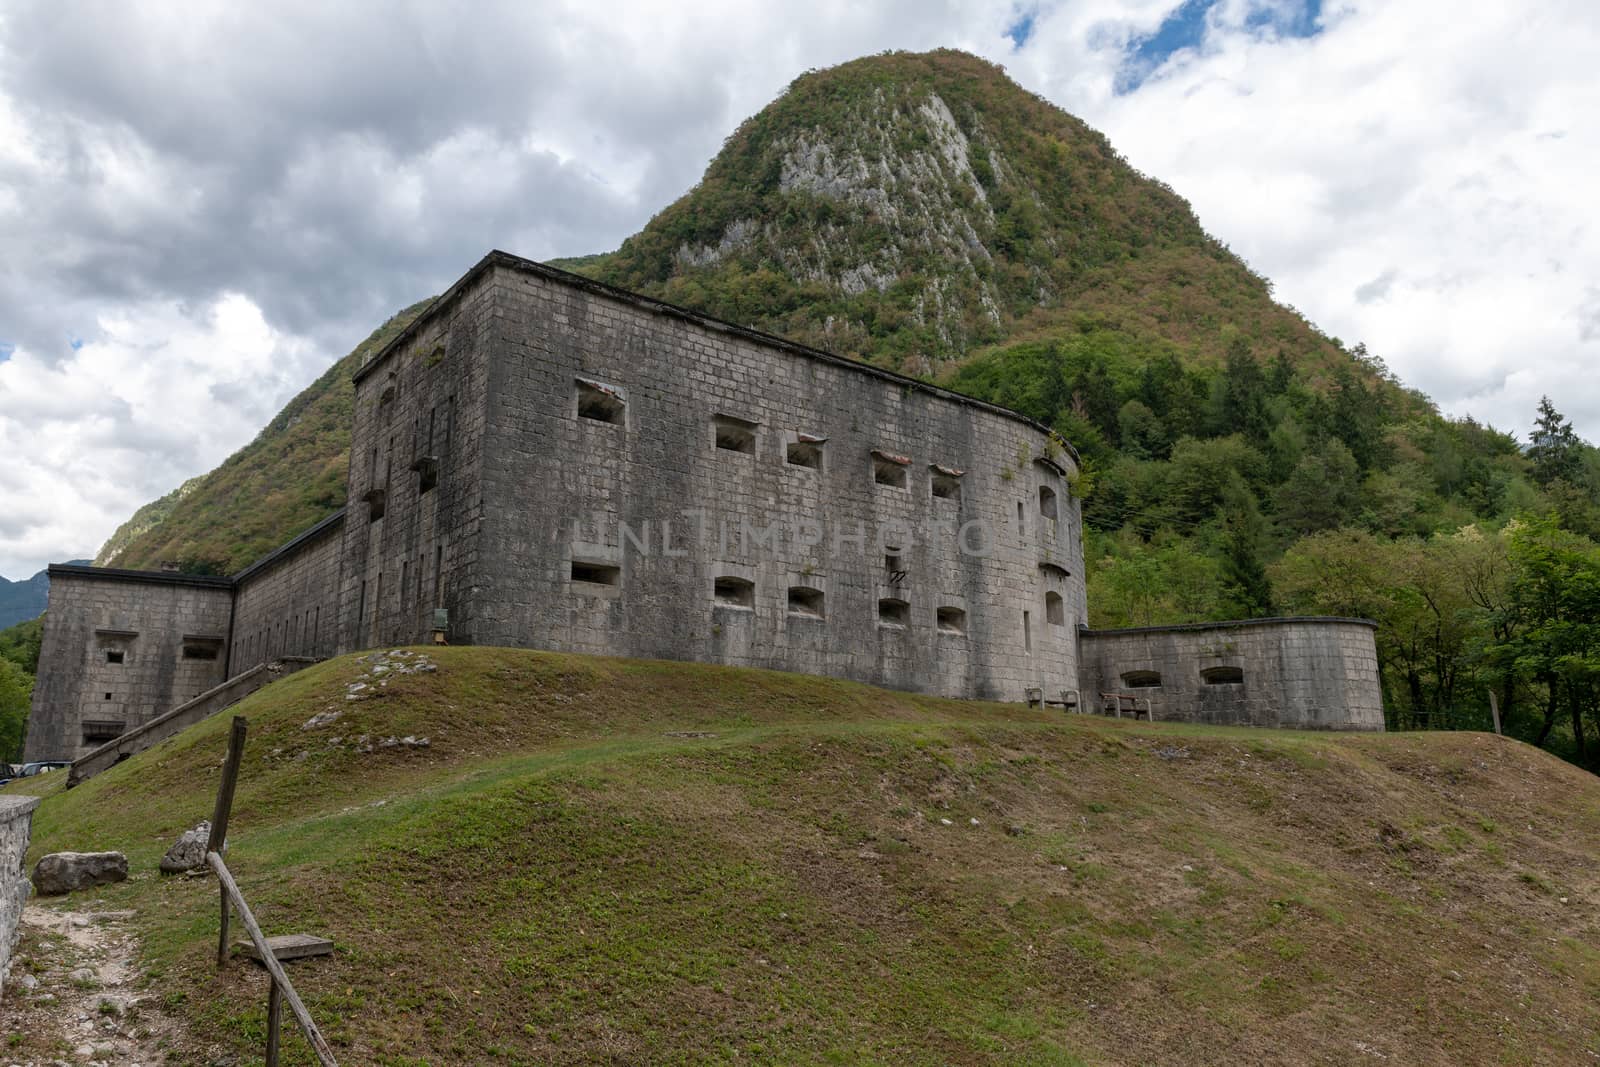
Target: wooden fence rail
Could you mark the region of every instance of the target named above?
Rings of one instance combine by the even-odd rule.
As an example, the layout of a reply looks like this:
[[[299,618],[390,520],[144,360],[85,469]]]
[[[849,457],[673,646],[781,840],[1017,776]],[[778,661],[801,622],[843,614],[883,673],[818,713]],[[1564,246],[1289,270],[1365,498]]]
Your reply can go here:
[[[266,1067],[277,1067],[279,1060],[280,1032],[282,1005],[286,1001],[295,1020],[321,1063],[327,1067],[338,1067],[332,1051],[298,995],[245,900],[224,860],[228,823],[247,733],[247,720],[237,716],[233,719],[228,753],[219,790],[207,848],[206,862],[220,879],[221,917],[218,956],[219,970],[227,963],[229,949],[230,908],[237,913],[271,978],[268,1007]]]

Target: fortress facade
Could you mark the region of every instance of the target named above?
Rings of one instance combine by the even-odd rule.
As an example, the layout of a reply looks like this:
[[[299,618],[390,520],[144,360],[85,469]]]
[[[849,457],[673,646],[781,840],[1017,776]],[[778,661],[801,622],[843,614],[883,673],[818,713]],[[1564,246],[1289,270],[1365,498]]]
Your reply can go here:
[[[1272,620],[1136,631],[1088,631],[1077,454],[1044,426],[992,404],[493,251],[356,374],[347,507],[231,578],[55,565],[25,758],[74,759],[139,732],[180,707],[222,706],[260,666],[430,640],[701,661],[823,674],[952,697],[1050,701],[1096,711],[1104,700],[1149,709],[1155,717],[1343,729],[1383,728],[1373,625],[1359,620]]]

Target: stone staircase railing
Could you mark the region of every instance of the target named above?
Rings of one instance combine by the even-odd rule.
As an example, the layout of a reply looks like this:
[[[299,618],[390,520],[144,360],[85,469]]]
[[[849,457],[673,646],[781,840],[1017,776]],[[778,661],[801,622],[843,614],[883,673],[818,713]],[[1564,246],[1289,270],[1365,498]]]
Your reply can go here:
[[[273,662],[257,665],[162,715],[102,745],[74,761],[70,769],[66,785],[69,789],[120,762],[233,705],[271,682],[311,665],[318,660],[308,657],[283,657]]]

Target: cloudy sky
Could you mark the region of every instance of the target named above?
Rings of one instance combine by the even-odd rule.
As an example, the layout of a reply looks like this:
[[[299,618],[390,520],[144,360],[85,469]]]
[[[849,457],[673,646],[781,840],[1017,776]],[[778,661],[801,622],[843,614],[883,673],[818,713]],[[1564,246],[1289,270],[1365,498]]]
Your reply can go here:
[[[1600,245],[1592,177],[1600,167],[1600,12],[1591,1],[1319,0],[904,0],[754,4],[525,0],[464,4],[306,0],[185,4],[8,0],[0,9],[0,455],[0,575],[21,579],[49,561],[90,555],[133,509],[214,465],[253,436],[281,405],[397,308],[442,289],[491,246],[542,259],[611,249],[695,182],[727,133],[803,71],[891,48],[961,47],[1002,63],[1019,82],[1100,128],[1133,163],[1190,199],[1205,226],[1276,283],[1277,296],[1347,343],[1360,340],[1445,409],[1525,434],[1539,396],[1547,392],[1591,442],[1600,438]]]

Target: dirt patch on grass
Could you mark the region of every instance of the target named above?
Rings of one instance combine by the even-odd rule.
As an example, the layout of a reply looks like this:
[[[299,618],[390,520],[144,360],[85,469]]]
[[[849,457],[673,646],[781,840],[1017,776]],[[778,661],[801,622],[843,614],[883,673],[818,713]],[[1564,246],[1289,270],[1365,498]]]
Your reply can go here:
[[[181,1022],[158,1007],[159,997],[146,986],[137,959],[137,939],[130,926],[132,911],[96,912],[32,903],[24,909],[20,944],[4,989],[3,1016],[8,1062],[25,1064],[66,1062],[134,1067],[189,1062],[198,1049]]]

